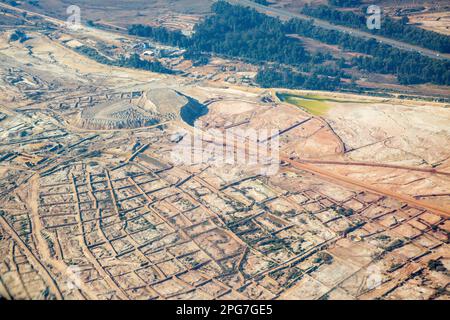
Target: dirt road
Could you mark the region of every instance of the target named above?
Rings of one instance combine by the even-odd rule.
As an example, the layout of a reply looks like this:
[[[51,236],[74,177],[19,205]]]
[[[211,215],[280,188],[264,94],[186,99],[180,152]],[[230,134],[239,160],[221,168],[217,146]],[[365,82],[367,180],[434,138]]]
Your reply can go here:
[[[64,299],[63,298],[62,294],[55,280],[47,269],[41,261],[36,256],[24,242],[20,237],[12,226],[8,222],[3,216],[0,216],[0,224],[2,227],[9,235],[14,241],[16,245],[20,248],[21,252],[29,259],[32,265],[41,276],[42,278],[49,287],[50,291],[55,295],[56,299],[60,300]]]
[[[393,198],[413,206],[422,208],[446,218],[450,218],[450,211],[432,205],[409,196],[396,193],[356,180],[347,177],[342,175],[336,174],[330,171],[305,162],[300,160],[298,161],[290,159],[288,155],[280,155],[280,160],[291,165],[291,167],[302,170],[307,171],[332,181],[355,187],[361,188],[364,190]],[[244,152],[246,153],[250,150],[257,153],[258,146],[254,144],[246,144],[237,146],[239,148],[244,148]],[[188,131],[194,130],[192,128],[182,123],[181,124]],[[201,131],[205,137],[209,137],[209,133]],[[412,169],[422,171],[421,168],[414,168]],[[405,169],[403,166],[398,168]]]
[[[416,167],[387,164],[368,162],[344,161],[323,160],[309,159],[299,159],[298,161],[303,163],[322,164],[338,165],[355,166],[375,167],[384,168],[397,169],[410,171],[414,171],[428,173],[440,175],[450,176],[450,172],[441,171],[433,168],[422,168]]]
[[[279,158],[286,163],[290,164],[294,168],[310,172],[320,176],[326,178],[349,185],[352,185],[377,194],[388,196],[411,205],[423,208],[439,215],[445,218],[450,218],[450,211],[440,208],[431,205],[425,202],[421,201],[409,196],[399,194],[371,185],[350,178],[345,176],[340,175],[307,163],[303,163],[298,161],[292,160],[284,155]]]

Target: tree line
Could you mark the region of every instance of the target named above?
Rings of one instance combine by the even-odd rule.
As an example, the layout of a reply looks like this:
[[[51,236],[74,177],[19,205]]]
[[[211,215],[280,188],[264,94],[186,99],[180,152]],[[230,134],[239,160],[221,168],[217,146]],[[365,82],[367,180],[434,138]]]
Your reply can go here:
[[[317,6],[305,5],[301,12],[306,15],[328,21],[335,24],[363,30],[369,32],[390,38],[444,53],[450,53],[450,37],[442,34],[420,28],[416,26],[408,24],[408,19],[395,20],[388,17],[383,17],[381,28],[377,29],[369,30],[366,25],[366,15],[360,14],[350,11],[340,11],[328,6],[322,5]]]
[[[340,7],[353,7],[357,6],[361,4],[361,1],[359,0],[329,0],[329,3],[332,5]]]
[[[140,25],[133,25],[128,28],[130,34],[153,39],[163,44],[174,45],[187,49],[185,58],[194,60],[195,64],[203,64],[207,62],[208,54],[212,53],[227,57],[241,59],[247,62],[262,66],[257,81],[263,86],[269,70],[277,70],[269,66],[270,64],[285,65],[284,72],[292,71],[292,77],[284,77],[284,86],[289,87],[294,86],[299,87],[306,82],[300,80],[299,71],[312,73],[315,79],[321,79],[326,82],[327,77],[318,77],[333,75],[333,84],[339,83],[339,77],[341,73],[331,66],[316,67],[332,57],[328,54],[311,54],[306,51],[300,40],[286,35],[285,25],[279,19],[267,16],[256,11],[240,6],[232,6],[225,2],[220,1],[212,5],[213,14],[195,26],[193,37],[187,37],[176,31],[170,31],[164,28]],[[328,83],[321,85],[318,80],[315,89],[325,89],[329,87]]]
[[[450,85],[450,63],[423,56],[418,53],[405,51],[378,42],[374,39],[365,39],[335,30],[329,30],[315,25],[310,21],[295,19],[285,22],[245,7],[231,5],[221,0],[212,5],[213,14],[196,25],[192,37],[188,37],[177,31],[171,31],[164,28],[139,25],[134,25],[129,28],[129,34],[151,38],[161,43],[181,47],[187,50],[186,56],[201,57],[204,62],[205,56],[212,53],[228,57],[242,59],[261,66],[257,79],[259,83],[265,84],[270,82],[270,72],[274,73],[273,80],[286,86],[305,86],[312,82],[318,87],[312,89],[322,89],[341,86],[340,78],[347,76],[342,68],[347,67],[354,67],[371,72],[395,74],[401,84],[433,83],[444,85]],[[333,58],[328,54],[320,53],[312,54],[305,50],[301,40],[287,35],[296,35],[314,39],[327,44],[336,45],[345,50],[362,53],[367,56],[352,59],[349,65]],[[306,82],[305,73],[314,80]],[[329,60],[335,60],[330,63],[323,64]],[[277,71],[278,66],[284,67]],[[285,75],[290,71],[292,75]]]
[[[286,25],[286,31],[292,33],[311,38],[332,45],[337,45],[343,49],[368,55],[365,57],[357,57],[352,60],[352,65],[357,66],[359,69],[371,72],[392,74],[396,75],[401,84],[417,84],[430,82],[441,85],[450,85],[450,61],[433,59],[420,54],[420,53],[401,50],[379,42],[374,39],[365,39],[335,30],[329,30],[316,26],[310,21],[295,19],[290,21]]]
[[[277,64],[272,64],[270,65],[264,65],[258,72],[255,80],[261,87],[266,88],[274,87],[283,88],[295,89],[299,88],[313,90],[324,90],[331,91],[342,86],[339,77],[327,76],[316,73],[308,74],[302,73],[298,70]]]

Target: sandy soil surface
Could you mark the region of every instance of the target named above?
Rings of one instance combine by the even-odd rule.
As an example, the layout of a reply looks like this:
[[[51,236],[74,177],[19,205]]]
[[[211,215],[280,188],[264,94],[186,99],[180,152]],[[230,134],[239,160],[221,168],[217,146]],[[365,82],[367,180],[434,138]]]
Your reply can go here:
[[[355,162],[374,164],[388,164],[406,167],[404,169],[386,168],[357,166],[326,164],[319,164],[319,166],[343,175],[384,187],[390,190],[413,196],[426,195],[419,199],[448,208],[450,197],[445,195],[450,193],[450,177],[443,174],[436,174],[408,171],[407,167],[434,169],[444,172],[450,172],[450,109],[444,104],[359,97],[360,102],[354,102],[358,97],[353,95],[311,93],[312,97],[320,97],[327,105],[327,111],[322,117],[333,129],[335,135],[341,139],[345,146],[346,153],[321,155],[315,159],[320,161]],[[300,149],[296,153],[302,155],[301,151],[308,153],[309,149]],[[324,144],[320,143],[316,148],[324,148]],[[300,95],[304,95],[308,92],[300,91]]]
[[[423,28],[429,30],[447,35],[450,35],[450,10],[445,12],[432,13],[428,13],[413,15],[409,15],[409,19],[411,23],[419,24]]]
[[[392,100],[329,92],[295,91],[328,106],[319,117],[300,106],[279,102],[274,90],[234,85],[220,81],[157,74],[129,69],[104,66],[80,55],[65,46],[63,41],[93,41],[98,38],[109,44],[117,43],[114,36],[94,31],[83,38],[76,34],[62,32],[61,38],[52,38],[30,31],[33,38],[23,43],[8,43],[8,33],[0,35],[1,112],[8,116],[0,123],[2,142],[1,154],[13,151],[22,154],[0,169],[1,207],[7,212],[0,214],[0,275],[15,298],[41,299],[50,294],[56,298],[80,299],[187,298],[259,299],[286,298],[316,299],[325,298],[429,298],[449,283],[448,279],[429,269],[429,259],[440,259],[448,267],[448,233],[450,226],[446,220],[449,203],[449,177],[441,173],[449,170],[449,109],[439,103]],[[281,165],[274,176],[261,176],[258,164],[249,170],[240,165],[173,165],[172,150],[180,143],[173,134],[181,129],[192,130],[191,126],[178,120],[153,128],[84,131],[67,123],[83,109],[120,99],[132,99],[133,94],[163,89],[173,89],[209,107],[209,113],[201,118],[201,129],[226,130],[228,126],[245,130],[279,129]],[[384,282],[374,291],[362,291],[369,265],[378,267]],[[80,289],[71,290],[67,269],[68,265],[79,267]],[[47,147],[17,137],[39,138],[42,132],[64,133],[59,138],[44,136]],[[43,167],[26,164],[38,150],[50,159]],[[394,164],[400,168],[370,167],[371,163]],[[335,161],[328,165],[313,163],[314,159]],[[338,164],[357,160],[368,166]],[[15,270],[17,257],[25,270]],[[427,168],[431,171],[411,170],[407,167]],[[216,286],[218,291],[205,289],[204,285]],[[30,275],[42,281],[20,278]],[[418,281],[417,268],[423,271]]]

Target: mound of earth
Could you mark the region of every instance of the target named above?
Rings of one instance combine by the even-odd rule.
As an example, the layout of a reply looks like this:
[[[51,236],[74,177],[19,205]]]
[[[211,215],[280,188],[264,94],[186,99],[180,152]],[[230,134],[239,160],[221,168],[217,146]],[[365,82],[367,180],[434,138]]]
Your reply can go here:
[[[189,99],[182,95],[171,89],[163,88],[159,88],[157,89],[151,89],[144,93],[138,103],[144,109],[150,112],[158,114],[162,116],[174,119],[179,117],[180,112],[181,108],[189,103]]]
[[[140,104],[141,106],[150,112],[159,114],[163,117],[169,119],[180,119],[192,126],[198,118],[207,114],[208,112],[208,107],[200,103],[196,100],[192,98],[179,93],[171,89],[163,88],[152,89],[144,93],[141,99]]]
[[[164,122],[183,118],[187,107],[191,110],[192,99],[182,95],[173,90],[163,88],[161,89],[153,89],[146,92],[138,99],[128,100],[109,101],[85,108],[79,113],[75,122],[79,126],[87,129],[98,130],[137,128],[158,124]]]
[[[159,115],[154,113],[149,112],[141,108],[129,101],[118,101],[112,103],[110,102],[99,104],[95,106],[84,109],[80,113],[77,120],[78,125],[84,128],[97,130],[108,129],[114,129],[135,128],[147,126],[159,123],[160,119]]]

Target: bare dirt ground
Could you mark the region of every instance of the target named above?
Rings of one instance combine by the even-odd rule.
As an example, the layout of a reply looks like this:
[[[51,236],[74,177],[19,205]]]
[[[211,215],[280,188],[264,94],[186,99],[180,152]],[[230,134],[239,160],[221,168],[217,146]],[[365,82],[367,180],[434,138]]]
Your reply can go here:
[[[186,71],[184,75],[167,75],[103,65],[75,52],[65,41],[93,44],[120,44],[124,49],[134,45],[131,38],[94,30],[75,32],[59,29],[47,36],[35,29],[28,32],[32,38],[22,43],[8,41],[10,31],[2,31],[0,38],[0,90],[0,142],[0,294],[15,299],[234,299],[448,299],[449,225],[449,173],[449,107],[439,103],[378,98],[329,92],[287,91],[327,104],[326,112],[317,117],[310,109],[278,101],[275,89],[262,89],[242,84],[233,84],[219,78],[198,78]],[[279,129],[280,157],[278,170],[272,175],[260,174],[266,163],[248,167],[222,163],[176,163],[172,153],[186,138],[178,133],[192,133],[193,127],[176,118],[154,126],[101,130],[79,128],[70,124],[82,110],[116,101],[128,101],[154,90],[175,92],[209,108],[209,113],[197,119],[198,129],[205,134],[201,145],[208,147],[215,143],[207,130],[248,129]],[[239,145],[235,151],[252,152],[255,145]],[[160,107],[174,112],[175,106],[162,103]],[[331,164],[318,163],[313,160],[331,160]],[[379,281],[371,282],[374,273]]]
[[[447,35],[450,35],[450,10],[445,12],[431,13],[418,14],[409,16],[410,22],[419,25],[423,28],[429,30]]]
[[[166,1],[160,0],[141,0],[132,2],[111,0],[104,1],[100,4],[91,1],[81,0],[68,3],[64,1],[47,0],[39,1],[39,6],[34,6],[29,3],[24,3],[23,8],[41,13],[64,20],[68,19],[66,10],[69,5],[76,5],[80,7],[81,11],[81,17],[84,22],[90,20],[99,23],[107,23],[113,26],[124,27],[133,23],[157,24],[163,21],[169,23],[165,26],[184,30],[192,28],[196,21],[210,11],[211,0],[178,0],[172,1],[168,6]]]
[[[323,155],[316,160],[332,160],[344,162],[360,162],[409,166],[439,170],[445,172],[450,172],[450,149],[447,145],[450,138],[450,132],[447,127],[450,122],[450,110],[445,104],[431,103],[408,102],[397,100],[386,100],[374,98],[364,98],[356,102],[351,102],[356,96],[335,94],[329,95],[328,110],[323,118],[333,129],[334,133],[341,139],[345,146],[345,153],[337,155]],[[373,168],[369,170],[364,166],[328,165],[324,164],[320,166],[352,177],[375,184],[413,196],[423,194],[445,194],[448,190],[449,180],[448,176],[393,169]],[[437,197],[422,197],[422,199],[440,205],[444,208],[448,206],[448,195]],[[307,158],[311,156],[305,152],[297,154],[299,158]],[[329,101],[333,99],[348,100],[345,102]],[[322,94],[322,99],[328,96]]]

